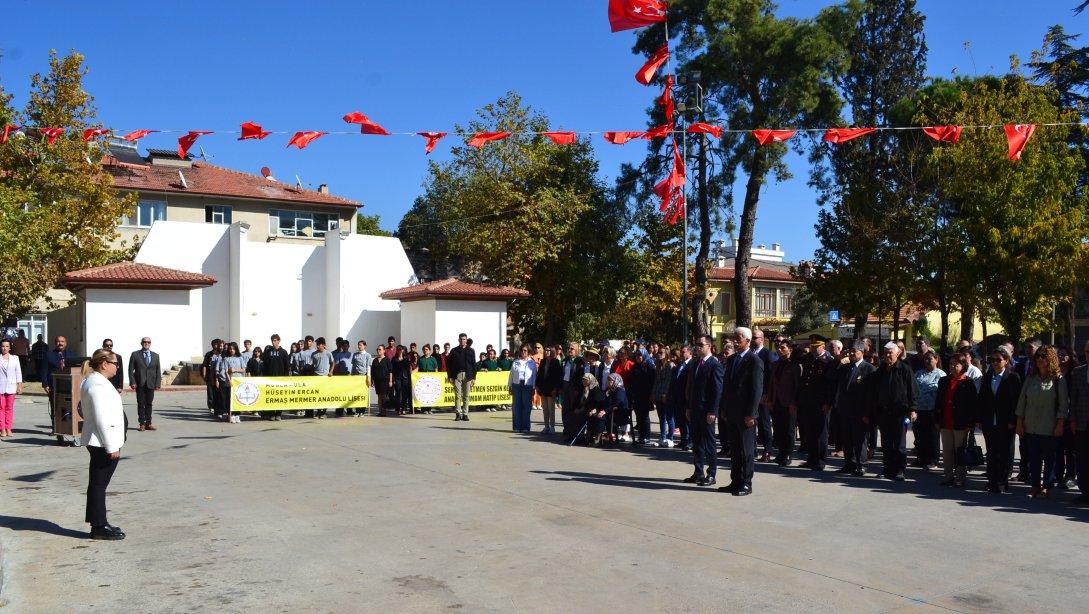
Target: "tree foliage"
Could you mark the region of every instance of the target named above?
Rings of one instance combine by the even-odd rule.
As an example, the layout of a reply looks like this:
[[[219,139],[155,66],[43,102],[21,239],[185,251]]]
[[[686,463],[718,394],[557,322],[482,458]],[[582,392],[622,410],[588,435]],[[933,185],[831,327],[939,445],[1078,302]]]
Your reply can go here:
[[[11,96],[0,90],[0,124],[66,128],[65,133],[50,145],[39,131],[29,127],[0,147],[0,234],[10,239],[9,249],[0,250],[0,318],[7,319],[26,313],[66,272],[123,259],[129,254],[115,249],[117,218],[134,211],[135,197],[121,197],[112,187],[112,178],[100,168],[104,150],[98,142],[84,143],[80,131],[95,124],[93,97],[82,88],[86,72],[81,55],[75,52],[61,58],[50,52],[48,73],[32,75],[29,99],[22,113],[10,107]]]
[[[399,235],[407,246],[427,246],[435,254],[462,260],[467,274],[492,282],[528,289],[533,295],[512,305],[510,313],[517,327],[529,337],[552,342],[564,334],[572,321],[586,322],[581,313],[606,314],[614,307],[627,263],[625,242],[629,224],[622,206],[617,205],[597,178],[598,165],[588,141],[581,140],[574,146],[558,146],[542,136],[516,136],[478,148],[454,146],[450,162],[430,164],[423,194],[401,224]],[[479,109],[475,120],[456,129],[460,135],[478,131],[541,132],[549,130],[549,120],[526,105],[517,94],[513,92]]]
[[[384,236],[388,237],[394,234],[381,228],[380,221],[380,215],[376,214],[372,215],[367,215],[360,213],[356,213],[356,230],[357,234],[380,236]]]

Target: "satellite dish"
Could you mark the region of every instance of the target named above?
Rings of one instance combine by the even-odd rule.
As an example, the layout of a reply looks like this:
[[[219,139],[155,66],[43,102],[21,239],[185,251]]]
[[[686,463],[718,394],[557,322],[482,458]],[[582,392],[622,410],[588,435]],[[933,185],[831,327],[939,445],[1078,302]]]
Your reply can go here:
[[[261,175],[267,179],[271,178],[271,170],[266,166],[262,167],[261,167],[260,171]]]
[[[188,185],[185,177],[182,171],[180,169],[178,172],[180,183],[183,188],[184,189],[188,189]]]

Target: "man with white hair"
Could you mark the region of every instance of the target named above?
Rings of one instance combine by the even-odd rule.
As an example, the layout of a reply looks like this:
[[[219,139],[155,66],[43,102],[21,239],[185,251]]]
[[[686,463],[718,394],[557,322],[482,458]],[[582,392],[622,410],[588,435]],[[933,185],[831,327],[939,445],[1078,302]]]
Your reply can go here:
[[[756,450],[757,421],[764,388],[764,361],[752,347],[753,331],[745,327],[738,327],[735,332],[734,339],[737,352],[729,358],[725,367],[721,409],[725,414],[731,459],[731,483],[719,489],[735,496],[744,496],[751,494]]]
[[[917,384],[910,368],[902,359],[899,346],[893,342],[888,342],[883,349],[883,361],[881,367],[868,378],[872,381],[871,401],[874,409],[869,413],[875,417],[879,428],[883,457],[883,477],[900,482],[904,481],[904,470],[907,458],[906,433],[911,423],[916,417]]]

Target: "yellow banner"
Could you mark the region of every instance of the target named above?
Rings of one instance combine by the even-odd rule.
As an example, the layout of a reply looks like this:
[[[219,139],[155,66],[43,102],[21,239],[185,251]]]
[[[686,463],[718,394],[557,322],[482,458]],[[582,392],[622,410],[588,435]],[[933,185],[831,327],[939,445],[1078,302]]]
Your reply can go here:
[[[415,407],[455,407],[455,393],[453,384],[446,378],[446,373],[442,372],[427,373],[416,372],[412,374],[412,392]],[[512,405],[512,399],[507,387],[510,371],[477,372],[474,385],[470,393],[469,406]]]
[[[231,378],[231,412],[268,411],[287,411],[317,409],[364,408],[369,407],[369,387],[366,375],[351,376],[295,376],[273,377],[245,377]]]

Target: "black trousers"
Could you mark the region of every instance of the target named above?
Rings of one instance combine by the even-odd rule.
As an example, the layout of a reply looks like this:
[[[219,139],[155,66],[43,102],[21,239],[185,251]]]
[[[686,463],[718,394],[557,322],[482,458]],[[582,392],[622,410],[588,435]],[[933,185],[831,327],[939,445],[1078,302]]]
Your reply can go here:
[[[815,464],[822,467],[826,464],[828,444],[828,414],[818,405],[806,405],[799,408],[799,418],[809,436],[803,435],[803,450],[807,456],[807,462]]]
[[[636,428],[638,431],[639,441],[645,443],[651,436],[651,423],[649,416],[651,408],[649,400],[645,401],[634,402],[633,407],[636,418]]]
[[[727,436],[730,442],[731,460],[731,484],[751,486],[754,471],[757,433],[757,428],[755,424],[751,427],[746,427],[743,422],[738,422],[734,420],[729,420],[727,426]]]
[[[86,507],[85,520],[93,527],[101,527],[107,525],[106,490],[118,463],[118,459],[111,459],[104,447],[86,446],[90,455],[89,476],[86,494]]]
[[[715,477],[717,472],[716,455],[718,443],[715,430],[715,421],[708,424],[706,414],[702,412],[693,412],[690,428],[693,448],[693,460],[696,475],[704,475],[708,477]]]
[[[757,439],[758,444],[763,447],[763,454],[770,455],[774,446],[774,434],[772,412],[770,408],[765,404],[761,403],[758,408],[757,423],[758,430]]]
[[[828,439],[829,445],[837,452],[844,450],[844,444],[840,437],[842,432],[840,411],[838,407],[832,407],[829,414]]]
[[[138,417],[139,423],[146,426],[152,424],[152,407],[155,393],[155,389],[140,386],[136,388],[136,394],[138,413]]]
[[[1077,481],[1079,489],[1082,494],[1089,494],[1089,429],[1083,429],[1076,432],[1077,450]]]
[[[845,461],[844,469],[853,470],[860,470],[864,469],[867,457],[866,453],[867,449],[866,440],[870,430],[870,425],[863,422],[861,417],[841,414],[839,418],[840,431],[838,439],[843,448]]]
[[[411,413],[412,407],[411,380],[395,380],[394,385],[397,389],[398,407],[399,410],[406,413]]]
[[[206,380],[207,404],[208,408],[218,414],[216,410],[218,401],[218,393],[213,380]]]
[[[787,406],[776,403],[772,410],[774,441],[778,461],[789,461],[795,446],[795,432],[797,420],[796,414],[792,414]]]
[[[576,426],[575,413],[578,406],[578,399],[576,393],[576,389],[574,385],[569,382],[564,385],[562,393],[561,411],[562,431],[564,439],[567,441],[573,440],[583,425],[581,423]]]
[[[1003,486],[1008,485],[1009,474],[1012,467],[1012,455],[1015,436],[1015,429],[1009,428],[1005,425],[987,426],[983,428],[983,432],[986,446],[986,470],[988,485],[995,486]]]
[[[216,415],[226,415],[230,413],[230,382],[220,382],[217,393]]]
[[[907,427],[904,423],[904,416],[899,414],[886,414],[879,419],[879,428],[881,440],[881,448],[883,456],[883,473],[885,477],[893,477],[903,473],[906,466],[907,452],[906,437]]]
[[[918,411],[916,420],[912,426],[915,442],[916,462],[920,465],[936,465],[939,458],[940,442],[940,435],[936,419],[936,411]]]

